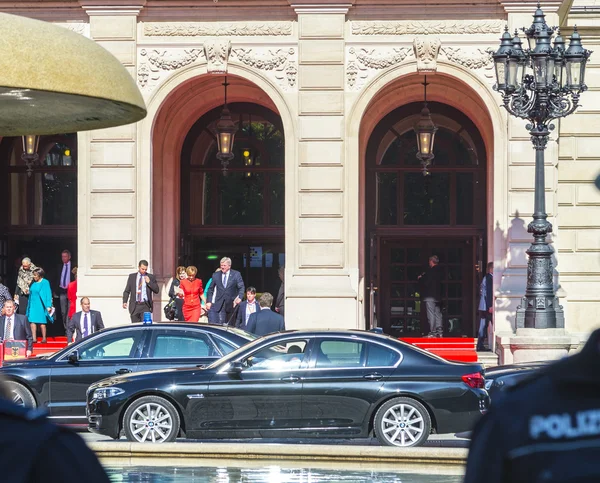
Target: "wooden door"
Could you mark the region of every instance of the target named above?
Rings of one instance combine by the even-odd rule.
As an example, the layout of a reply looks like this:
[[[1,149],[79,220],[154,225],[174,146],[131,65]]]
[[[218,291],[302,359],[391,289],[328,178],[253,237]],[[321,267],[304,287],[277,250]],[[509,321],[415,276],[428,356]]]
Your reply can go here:
[[[474,301],[473,288],[475,283],[473,266],[474,248],[473,237],[454,239],[434,237],[436,238],[411,238],[382,240],[381,253],[378,273],[380,277],[378,306],[379,324],[386,333],[398,337],[418,337],[430,332],[425,312],[421,310],[420,289],[418,278],[428,267],[428,260],[431,255],[438,255],[443,275],[442,290],[442,310],[444,321],[444,335],[449,336],[473,336]]]

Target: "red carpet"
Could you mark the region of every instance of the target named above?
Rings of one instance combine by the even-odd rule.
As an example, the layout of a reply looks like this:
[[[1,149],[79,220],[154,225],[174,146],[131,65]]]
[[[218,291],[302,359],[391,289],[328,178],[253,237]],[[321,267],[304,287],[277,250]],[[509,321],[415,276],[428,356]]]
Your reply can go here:
[[[46,345],[41,343],[41,338],[38,338],[36,343],[34,343],[33,350],[33,356],[39,355],[50,354],[58,351],[64,348],[67,344],[66,337],[61,335],[60,337],[48,337]]]
[[[420,347],[448,360],[463,362],[475,362],[478,360],[475,348],[475,339],[471,338],[401,338],[400,340]]]

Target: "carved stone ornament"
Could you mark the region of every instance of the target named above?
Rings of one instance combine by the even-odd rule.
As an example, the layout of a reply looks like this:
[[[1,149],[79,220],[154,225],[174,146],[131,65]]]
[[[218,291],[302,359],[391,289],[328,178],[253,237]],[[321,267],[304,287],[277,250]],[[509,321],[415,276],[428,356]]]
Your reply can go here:
[[[412,52],[410,48],[404,47],[399,47],[383,50],[378,52],[374,49],[360,48],[351,47],[348,52],[348,61],[346,69],[346,76],[347,84],[350,90],[359,90],[376,71],[384,69],[399,64]]]
[[[440,34],[492,34],[497,35],[502,29],[505,23],[501,20],[477,20],[429,21],[426,20],[422,21],[360,21],[352,22],[352,35],[417,35]]]
[[[227,37],[246,36],[291,36],[293,31],[291,22],[264,22],[222,23],[203,23],[199,22],[175,23],[151,22],[144,24],[144,35],[150,37],[216,37],[223,36]]]
[[[440,39],[434,37],[424,36],[422,37],[416,37],[413,42],[413,48],[417,63],[417,71],[421,73],[436,72],[437,68],[437,59],[441,45]]]
[[[153,88],[167,71],[173,71],[191,64],[205,55],[203,49],[164,49],[160,50],[156,49],[150,50],[142,49],[140,52],[140,58],[137,71],[138,84],[142,89]]]
[[[492,55],[494,51],[490,48],[486,49],[477,49],[477,54],[474,55],[464,52],[459,48],[443,47],[441,50],[442,54],[449,60],[466,68],[474,70],[488,67],[493,65],[493,60]]]
[[[79,34],[89,38],[90,36],[90,29],[88,23],[73,23],[67,22],[65,23],[56,23],[55,25],[65,28],[71,31]]]
[[[295,56],[295,50],[292,48],[269,49],[253,48],[237,48],[232,50],[232,58],[241,63],[259,70],[268,72],[275,77],[281,87],[287,90],[296,86],[297,70]]]
[[[213,74],[223,74],[227,72],[227,65],[231,51],[231,41],[228,39],[209,39],[204,42],[204,52],[208,65],[208,73]]]

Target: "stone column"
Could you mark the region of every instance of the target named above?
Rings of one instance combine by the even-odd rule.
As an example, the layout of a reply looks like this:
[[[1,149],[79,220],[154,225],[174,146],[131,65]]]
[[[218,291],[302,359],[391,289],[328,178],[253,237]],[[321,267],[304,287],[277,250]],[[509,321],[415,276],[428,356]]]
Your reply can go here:
[[[136,272],[139,259],[149,259],[150,229],[148,217],[144,215],[150,211],[150,206],[141,202],[139,186],[143,183],[149,183],[150,173],[139,173],[137,154],[137,124],[131,124],[114,128],[78,133],[78,297],[93,294],[91,301],[92,309],[101,310],[106,327],[130,322],[128,311],[122,308],[122,295],[128,273]],[[146,0],[132,0],[127,2],[127,6],[110,5],[109,1],[91,0],[81,0],[80,3],[90,18],[90,37],[118,58],[135,77],[137,17]]]
[[[287,260],[286,281],[286,326],[295,328],[308,327],[357,328],[357,271],[350,269],[348,222],[349,216],[359,216],[348,212],[347,198],[349,194],[344,155],[344,38],[346,15],[350,3],[330,0],[315,4],[299,1],[297,5],[292,4],[298,16],[299,54],[299,97],[297,186],[285,186],[297,191],[295,217],[292,221],[297,251],[294,260]],[[287,237],[293,231],[286,228]]]
[[[527,122],[508,115],[508,230],[506,234],[506,268],[502,275],[495,313],[496,329],[496,346],[500,364],[557,358],[567,354],[578,345],[576,340],[563,329],[516,329],[515,312],[525,292],[528,260],[526,252],[533,240],[533,235],[527,232],[527,226],[531,220],[534,209],[534,189],[535,153],[528,131],[524,128]],[[558,133],[556,129],[551,135],[545,154],[545,190],[548,219],[553,226],[553,233],[548,238],[550,242],[558,236],[558,224],[556,223],[557,201]],[[508,15],[508,26],[511,33],[516,29],[531,26],[536,8],[536,2],[516,4],[507,2],[502,4]],[[546,23],[551,26],[560,24],[560,16],[567,14],[562,9],[564,2],[560,1],[542,2],[541,6],[546,16]],[[558,273],[555,269],[555,284],[558,288]],[[560,298],[565,295],[564,291],[557,290],[557,294]],[[556,268],[557,260],[555,251],[554,264]],[[561,305],[566,302],[562,298]]]

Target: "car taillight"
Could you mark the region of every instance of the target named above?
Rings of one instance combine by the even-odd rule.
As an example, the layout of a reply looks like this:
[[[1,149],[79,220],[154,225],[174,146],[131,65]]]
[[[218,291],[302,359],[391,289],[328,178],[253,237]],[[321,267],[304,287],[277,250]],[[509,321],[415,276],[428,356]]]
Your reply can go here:
[[[470,387],[473,388],[484,388],[485,380],[481,373],[477,372],[475,373],[467,374],[462,376],[462,381]]]

